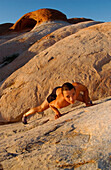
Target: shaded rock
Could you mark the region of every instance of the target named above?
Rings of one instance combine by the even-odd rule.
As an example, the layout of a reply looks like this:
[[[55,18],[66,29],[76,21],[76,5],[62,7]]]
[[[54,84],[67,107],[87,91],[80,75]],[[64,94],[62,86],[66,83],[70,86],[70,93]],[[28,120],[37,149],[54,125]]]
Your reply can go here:
[[[5,65],[2,64],[0,70],[1,74],[0,77],[0,81],[6,78],[13,72],[17,69],[24,65],[27,62],[36,55],[40,53],[42,51],[46,49],[62,39],[66,37],[79,31],[79,30],[92,25],[99,24],[99,22],[91,21],[90,22],[78,23],[80,24],[72,25],[68,25],[58,29],[57,30],[52,32],[52,33],[45,36],[33,44],[28,48],[29,49],[25,51],[20,54],[14,61],[9,64]],[[56,30],[56,26],[55,24],[55,28]],[[8,72],[5,71],[8,70]],[[45,28],[45,25],[44,26]]]
[[[13,23],[3,23],[5,24],[0,24],[0,35],[2,35],[6,33],[9,29],[9,28],[13,26]]]
[[[59,20],[63,21],[67,21],[67,19],[66,15],[61,12],[57,10],[45,8],[44,9],[40,9],[36,11],[30,12],[21,17],[11,28],[12,29],[15,31],[28,30],[26,29],[31,30],[33,27],[34,29],[34,26],[43,23],[41,22],[52,21]]]
[[[41,39],[41,38],[54,31],[64,26],[69,25],[69,24],[70,23],[61,21],[55,22],[55,21],[53,22],[48,22],[35,27],[31,32],[26,33],[19,35],[14,38],[10,39],[11,40],[6,41],[0,45],[0,64],[3,64],[5,58],[15,54],[20,54],[26,50],[28,50],[29,47],[37,41]]]
[[[58,170],[63,169],[76,169],[80,170],[89,169],[96,169],[94,170],[103,169],[111,169],[111,160],[110,162],[111,152],[110,142],[111,136],[111,118],[110,114],[111,106],[111,97],[105,99],[97,101],[96,102],[97,105],[87,108],[82,105],[74,108],[69,107],[66,114],[66,107],[64,110],[63,116],[55,121],[53,115],[43,117],[29,122],[28,126],[21,123],[19,123],[0,126],[0,157],[1,167],[4,169],[50,169]]]
[[[93,21],[92,19],[84,18],[71,18],[67,20],[69,21],[68,22],[72,24],[76,24],[80,22]]]

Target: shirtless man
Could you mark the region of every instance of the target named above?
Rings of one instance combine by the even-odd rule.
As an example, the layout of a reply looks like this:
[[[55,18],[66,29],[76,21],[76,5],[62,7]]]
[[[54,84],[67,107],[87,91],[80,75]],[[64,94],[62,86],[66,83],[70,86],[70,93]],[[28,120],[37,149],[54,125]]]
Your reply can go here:
[[[71,84],[72,83],[66,82],[68,83],[65,83],[61,86],[54,88],[52,92],[43,103],[39,106],[31,109],[23,115],[22,122],[25,124],[27,124],[27,116],[31,115],[37,112],[42,112],[50,107],[55,113],[55,119],[59,118],[61,115],[61,114],[58,109],[60,109],[74,103],[76,99],[77,100],[83,102],[87,105],[85,106],[91,106],[93,105],[91,100],[90,100],[88,91],[87,87],[81,84],[76,82]]]

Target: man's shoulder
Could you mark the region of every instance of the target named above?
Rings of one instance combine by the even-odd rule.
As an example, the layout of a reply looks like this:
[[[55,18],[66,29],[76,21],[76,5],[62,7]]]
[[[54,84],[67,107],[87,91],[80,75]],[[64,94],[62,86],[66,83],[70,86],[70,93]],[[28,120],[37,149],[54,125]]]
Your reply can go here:
[[[61,94],[62,94],[61,87],[57,89],[56,92],[57,96]]]

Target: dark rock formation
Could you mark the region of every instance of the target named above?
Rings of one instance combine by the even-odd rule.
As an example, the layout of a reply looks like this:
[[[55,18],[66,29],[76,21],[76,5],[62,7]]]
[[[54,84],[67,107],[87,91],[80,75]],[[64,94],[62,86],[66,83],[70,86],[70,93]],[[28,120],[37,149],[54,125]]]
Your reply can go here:
[[[13,23],[3,23],[5,24],[0,24],[0,35],[2,35],[6,33],[9,29],[9,28],[13,26]]]
[[[90,21],[94,21],[92,19],[82,18],[72,18],[68,19],[68,22],[72,24],[76,24],[80,22]]]

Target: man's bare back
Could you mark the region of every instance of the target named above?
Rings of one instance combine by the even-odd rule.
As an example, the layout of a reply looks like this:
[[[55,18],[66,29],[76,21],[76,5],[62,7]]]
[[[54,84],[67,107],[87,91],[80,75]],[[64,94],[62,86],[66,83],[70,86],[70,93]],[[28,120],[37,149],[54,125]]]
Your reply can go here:
[[[43,103],[39,106],[31,109],[26,113],[23,116],[23,123],[27,124],[27,116],[28,116],[37,112],[42,112],[50,107],[55,113],[55,119],[59,118],[61,115],[61,114],[58,109],[60,109],[74,103],[76,99],[77,100],[83,102],[87,105],[85,106],[89,106],[93,105],[91,101],[90,100],[88,91],[87,87],[81,84],[82,83],[76,83],[78,82],[72,83],[73,84],[66,82],[68,83],[65,83],[61,86],[55,88],[52,92]]]

